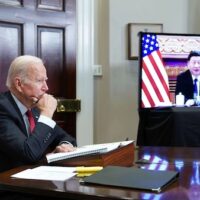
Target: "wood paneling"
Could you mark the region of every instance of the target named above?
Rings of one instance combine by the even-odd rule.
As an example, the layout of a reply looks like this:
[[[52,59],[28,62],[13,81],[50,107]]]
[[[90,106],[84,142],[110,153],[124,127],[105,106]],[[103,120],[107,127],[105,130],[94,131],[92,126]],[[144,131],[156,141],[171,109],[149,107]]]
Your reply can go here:
[[[38,56],[42,58],[45,63],[47,67],[47,72],[49,81],[48,82],[49,89],[49,93],[53,94],[53,95],[58,97],[62,96],[63,80],[64,78],[60,75],[64,73],[65,69],[64,70],[65,64],[64,66],[65,61],[64,50],[64,40],[65,42],[64,34],[64,30],[61,28],[56,28],[38,27]]]
[[[54,1],[50,0],[52,1],[46,0],[38,0],[38,4],[37,6],[38,8],[47,9],[58,11],[64,11],[64,1],[62,0],[52,0]]]
[[[16,56],[26,54],[38,56],[44,60],[47,70],[49,90],[49,93],[53,94],[56,98],[72,99],[76,99],[76,0],[42,0],[38,1],[34,0],[14,1],[0,1],[0,70],[0,92],[6,90],[5,82],[9,66],[11,62]],[[76,113],[56,113],[53,118],[67,131],[76,138]]]
[[[8,67],[13,59],[14,58],[22,54],[23,54],[23,42],[22,38],[23,32],[23,28],[21,24],[17,24],[5,22],[0,22],[0,53],[0,78],[0,91],[6,91],[7,89],[5,85],[8,69]]]
[[[0,0],[0,4],[6,5],[9,6],[22,6],[23,5],[23,1],[21,0]]]

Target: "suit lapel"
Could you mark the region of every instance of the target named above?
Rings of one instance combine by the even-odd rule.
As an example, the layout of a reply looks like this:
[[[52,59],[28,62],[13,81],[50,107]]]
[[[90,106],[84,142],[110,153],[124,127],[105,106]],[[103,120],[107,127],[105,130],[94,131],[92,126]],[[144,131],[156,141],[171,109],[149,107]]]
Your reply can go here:
[[[10,108],[9,109],[13,116],[16,120],[17,123],[19,123],[19,127],[26,136],[27,136],[26,126],[22,115],[17,105],[10,92],[6,92],[5,94],[7,98],[8,102],[6,105]]]
[[[186,79],[187,79],[186,82],[188,86],[187,85],[187,90],[189,94],[189,96],[191,96],[192,98],[193,94],[193,79],[190,71],[188,69],[187,71],[186,74],[187,72]]]

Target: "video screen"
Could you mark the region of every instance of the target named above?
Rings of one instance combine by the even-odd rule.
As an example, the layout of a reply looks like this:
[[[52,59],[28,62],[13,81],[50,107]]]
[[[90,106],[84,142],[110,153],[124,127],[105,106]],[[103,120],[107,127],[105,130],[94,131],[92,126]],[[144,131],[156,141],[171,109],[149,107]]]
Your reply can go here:
[[[195,105],[196,99],[192,104],[193,94],[193,83],[190,83],[194,77],[191,74],[186,85],[184,93],[180,90],[178,94],[176,92],[178,91],[177,84],[177,80],[179,75],[183,73],[189,73],[188,60],[189,54],[193,51],[200,52],[200,35],[192,34],[182,34],[162,33],[144,32],[139,33],[139,72],[139,109],[148,108],[152,108],[172,106],[188,106]],[[200,56],[199,59],[199,72],[200,74]],[[189,83],[192,89],[189,89],[188,85]],[[187,96],[187,93],[190,93],[190,96]],[[199,91],[199,84],[198,89]]]

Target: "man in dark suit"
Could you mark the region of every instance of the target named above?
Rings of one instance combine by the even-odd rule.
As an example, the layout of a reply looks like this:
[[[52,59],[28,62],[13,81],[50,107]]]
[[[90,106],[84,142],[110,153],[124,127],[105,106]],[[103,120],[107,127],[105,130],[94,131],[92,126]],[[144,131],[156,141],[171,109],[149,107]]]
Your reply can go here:
[[[199,94],[198,92],[200,88],[199,89],[200,73],[200,52],[198,51],[191,51],[189,55],[187,60],[188,70],[182,73],[177,76],[177,80],[175,94],[177,95],[181,93],[183,96],[184,94],[186,105],[189,106],[194,105],[195,101],[194,98],[196,98],[196,95],[199,96]],[[194,94],[194,81],[197,80],[197,94]]]
[[[0,171],[7,170],[22,165],[39,163],[45,156],[47,152],[64,152],[73,151],[75,148],[76,142],[74,138],[67,134],[64,130],[60,128],[52,118],[57,106],[57,100],[51,95],[47,94],[48,88],[46,81],[47,81],[47,76],[45,67],[41,59],[33,56],[26,55],[17,57],[11,64],[8,73],[6,85],[10,91],[0,94]],[[27,199],[26,200],[40,199],[39,196],[22,195],[17,193],[0,191],[1,200]],[[26,114],[29,109],[30,117],[30,119]]]
[[[73,151],[75,148],[76,142],[74,138],[73,138],[57,125],[55,121],[52,118],[57,106],[57,100],[51,95],[47,94],[48,88],[46,81],[47,81],[47,77],[46,70],[42,61],[42,60],[36,57],[27,55],[18,57],[12,62],[8,72],[7,80],[6,84],[10,91],[0,94],[0,171],[7,170],[21,165],[37,163],[44,158],[47,151],[51,150],[51,152],[62,152]],[[34,118],[33,123],[35,123],[32,131],[26,114],[27,110],[31,110]]]

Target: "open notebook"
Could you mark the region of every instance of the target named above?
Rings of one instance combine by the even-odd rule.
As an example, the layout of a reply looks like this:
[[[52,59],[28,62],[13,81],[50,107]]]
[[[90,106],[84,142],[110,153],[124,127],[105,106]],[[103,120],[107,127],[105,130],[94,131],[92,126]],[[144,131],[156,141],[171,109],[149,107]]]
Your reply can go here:
[[[148,190],[156,192],[160,192],[162,189],[170,184],[178,178],[179,173],[175,171],[163,171],[149,170],[130,167],[106,166],[103,170],[102,170],[88,177],[84,178],[82,183],[107,185],[108,186],[114,186],[138,189]]]
[[[47,162],[49,163],[61,160],[63,160],[76,157],[88,155],[97,154],[101,154],[109,152],[123,146],[130,145],[128,144],[133,143],[133,141],[123,141],[119,142],[107,143],[101,144],[87,145],[82,147],[78,147],[75,151],[72,152],[58,153],[49,154],[45,157],[47,158]]]

